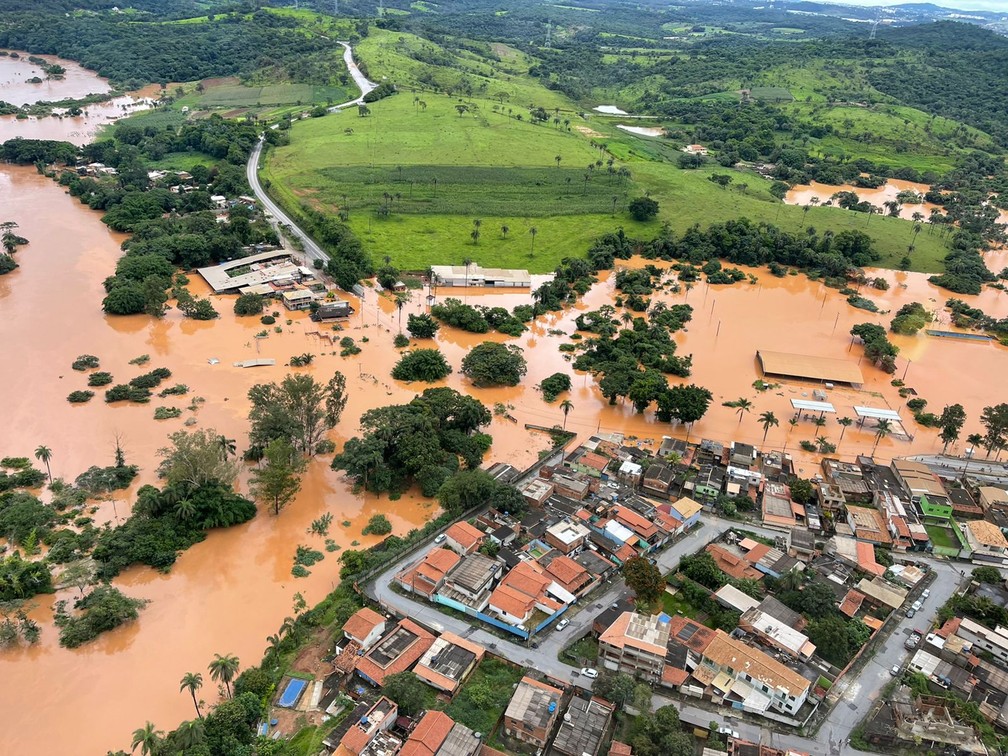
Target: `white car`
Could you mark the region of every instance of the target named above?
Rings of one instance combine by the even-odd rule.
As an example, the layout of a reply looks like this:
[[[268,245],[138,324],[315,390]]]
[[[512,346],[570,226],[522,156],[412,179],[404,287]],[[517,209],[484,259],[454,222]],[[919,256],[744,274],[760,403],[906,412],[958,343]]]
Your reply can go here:
[[[594,679],[598,677],[598,671],[593,668],[589,668],[585,667],[580,670],[580,674],[591,679]]]
[[[922,601],[927,599],[930,595],[930,589],[924,589],[924,590],[921,595],[921,599]]]
[[[569,624],[571,620],[565,619],[561,619],[557,624],[554,631],[561,631],[566,628]]]
[[[440,543],[444,541],[446,537],[445,533],[441,533],[434,539],[434,543]]]
[[[735,739],[740,739],[740,735],[738,731],[734,731],[732,728],[727,725],[721,725],[718,729],[719,734],[728,735]]]

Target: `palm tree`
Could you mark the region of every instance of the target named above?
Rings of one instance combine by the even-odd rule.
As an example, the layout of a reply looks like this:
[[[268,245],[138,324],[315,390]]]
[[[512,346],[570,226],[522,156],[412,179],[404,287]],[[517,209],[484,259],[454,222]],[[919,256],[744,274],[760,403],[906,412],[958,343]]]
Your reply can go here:
[[[739,423],[740,423],[744,413],[750,412],[752,407],[752,402],[743,397],[735,401],[733,405],[736,409],[739,416]]]
[[[972,447],[973,452],[967,460],[966,464],[964,467],[962,478],[965,481],[970,462],[975,454],[975,450],[983,441],[983,436],[979,433],[975,433],[968,435],[966,441]]]
[[[139,745],[142,756],[150,756],[155,753],[156,748],[160,745],[163,734],[163,731],[156,730],[154,724],[148,721],[145,726],[134,731],[133,734],[131,753],[135,751]]]
[[[188,521],[192,519],[196,513],[196,504],[189,498],[181,498],[176,504],[175,509],[175,513],[179,520]]]
[[[561,402],[559,406],[563,413],[564,417],[563,430],[565,430],[567,417],[569,413],[574,407],[573,403],[568,399],[566,399]]]
[[[462,260],[466,270],[465,273],[465,285],[468,289],[468,281],[469,269],[473,262],[472,258],[466,257]]]
[[[814,425],[818,428],[822,428],[826,425],[826,421],[823,416],[819,416],[813,420]]]
[[[39,445],[36,449],[34,454],[35,458],[39,460],[45,464],[50,484],[52,484],[52,476],[50,466],[50,462],[52,454],[51,449],[44,445]]]
[[[187,690],[190,692],[198,716],[201,720],[202,716],[196,696],[196,691],[202,687],[203,683],[203,679],[201,673],[197,673],[187,672],[180,681],[180,692]]]
[[[562,158],[562,156],[558,154],[559,155],[556,155],[554,159],[556,163],[557,169],[558,167],[559,169]]]
[[[402,294],[398,294],[395,301],[398,312],[399,328],[400,333],[402,333],[402,312],[408,298]]]
[[[2,245],[7,254],[13,256],[17,249],[19,237],[12,231],[19,226],[15,221],[6,221],[0,224],[0,231],[2,231]]]
[[[622,315],[621,314],[621,319],[624,324],[628,326],[634,321],[634,316],[628,311],[624,311]]]
[[[534,244],[536,236],[538,232],[537,227],[533,226],[529,229],[529,233],[531,237],[531,241],[530,256],[534,253]]]
[[[230,682],[236,677],[239,666],[239,660],[236,656],[232,655],[221,656],[220,654],[215,654],[215,658],[208,665],[212,679],[225,685],[229,699],[231,696]]]
[[[875,442],[873,446],[872,454],[873,456],[880,440],[890,434],[892,429],[890,420],[882,419],[878,421],[876,429],[876,435]]]
[[[840,417],[837,421],[842,427],[841,436],[838,442],[838,446],[842,441],[846,428],[853,424],[853,419],[849,417]]]
[[[472,238],[474,245],[478,245],[478,241],[480,237],[480,232],[478,228],[474,228],[470,233],[470,237]]]
[[[507,235],[509,231],[510,230],[508,225],[504,223],[501,227],[501,232],[504,239],[506,239]]]
[[[233,439],[229,439],[223,435],[219,435],[217,441],[224,459],[225,459],[236,454],[236,441]]]
[[[779,421],[772,411],[764,411],[759,418],[759,423],[764,427],[764,434],[761,446],[765,446],[766,438],[770,427],[776,427],[779,425]]]
[[[819,449],[820,453],[825,453],[826,446],[829,444],[827,436],[820,436],[816,439]]]
[[[202,719],[181,722],[176,731],[175,743],[185,752],[201,744],[205,739],[205,726]]]
[[[787,435],[785,440],[785,444],[782,451],[786,453],[787,444],[789,440],[790,434],[799,421],[796,417],[792,417],[787,421],[790,427]]]

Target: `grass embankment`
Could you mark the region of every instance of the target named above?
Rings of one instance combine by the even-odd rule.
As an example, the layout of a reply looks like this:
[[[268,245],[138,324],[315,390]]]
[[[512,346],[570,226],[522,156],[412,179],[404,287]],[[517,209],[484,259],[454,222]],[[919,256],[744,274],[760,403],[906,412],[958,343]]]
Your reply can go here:
[[[895,268],[907,251],[913,224],[896,218],[871,217],[834,208],[803,208],[783,205],[769,194],[770,182],[753,173],[721,168],[713,163],[698,171],[678,169],[676,145],[665,140],[639,137],[617,129],[620,119],[578,115],[576,105],[527,76],[528,59],[518,52],[488,48],[484,58],[468,50],[463,58],[414,36],[377,31],[359,44],[356,53],[366,61],[372,80],[387,76],[401,88],[399,94],[369,105],[371,115],[360,118],[356,109],[293,124],[291,144],[270,152],[262,172],[273,195],[289,209],[304,203],[334,214],[346,208],[350,225],[376,259],[386,255],[401,269],[423,269],[432,264],[460,264],[466,256],[485,266],[520,267],[535,272],[550,272],[563,257],[583,255],[594,238],[619,226],[635,237],[652,238],[666,221],[675,232],[743,216],[798,232],[805,225],[824,231],[860,230],[871,236],[883,257],[881,266]],[[911,270],[940,272],[947,247],[937,235],[918,235]],[[628,201],[646,191],[661,204],[658,218],[648,223],[635,222],[626,211]],[[538,126],[528,122],[528,104],[546,107],[551,120]],[[708,180],[713,173],[728,173],[734,182],[725,190]],[[609,173],[609,159],[615,168],[628,167],[632,176],[625,180]],[[451,96],[423,90],[424,85],[455,90]],[[476,95],[458,94],[463,78]],[[480,220],[478,241],[472,238],[475,218]]]

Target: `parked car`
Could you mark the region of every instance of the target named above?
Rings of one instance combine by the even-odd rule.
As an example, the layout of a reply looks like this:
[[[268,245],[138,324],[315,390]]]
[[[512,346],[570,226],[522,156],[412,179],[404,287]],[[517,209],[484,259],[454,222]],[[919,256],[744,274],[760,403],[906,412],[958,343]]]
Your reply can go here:
[[[443,533],[440,534],[435,537],[434,542],[435,543],[440,543],[444,541],[446,537],[447,536]]]
[[[900,666],[895,665],[890,668],[890,675],[894,677],[899,677],[901,673],[900,670]]]
[[[561,631],[567,627],[571,621],[565,618],[559,621],[555,627],[555,631]]]
[[[598,673],[597,669],[585,667],[580,669],[580,674],[591,679],[594,679],[598,677]]]
[[[912,609],[915,611],[920,611],[922,607],[922,603],[919,599],[912,604]]]
[[[916,615],[916,611],[912,608],[908,608],[905,613],[906,618],[911,618]]]
[[[921,600],[923,601],[930,597],[930,589],[924,589],[921,596]]]
[[[738,731],[734,731],[732,728],[727,725],[722,725],[718,727],[718,733],[720,734],[729,736],[735,739],[740,739],[740,734]]]

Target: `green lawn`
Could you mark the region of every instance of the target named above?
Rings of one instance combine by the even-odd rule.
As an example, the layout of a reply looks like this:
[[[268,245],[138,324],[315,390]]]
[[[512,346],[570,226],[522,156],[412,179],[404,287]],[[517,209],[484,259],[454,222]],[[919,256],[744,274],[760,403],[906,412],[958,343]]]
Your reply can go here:
[[[197,107],[216,108],[230,108],[287,105],[295,104],[308,105],[313,103],[336,104],[352,99],[349,89],[341,87],[317,86],[306,84],[276,84],[264,86],[249,86],[235,84],[209,87],[204,93],[193,98],[192,105]]]
[[[935,551],[940,549],[957,553],[960,549],[960,544],[958,539],[949,527],[945,527],[932,524],[924,525]]]
[[[698,610],[685,600],[679,593],[671,594],[666,591],[662,595],[661,601],[663,611],[670,616],[674,616],[680,614],[692,619],[696,618],[698,614]]]
[[[594,666],[597,661],[599,650],[599,645],[597,640],[589,635],[580,639],[564,650],[560,655],[560,660],[574,666],[581,666],[583,665]]]

